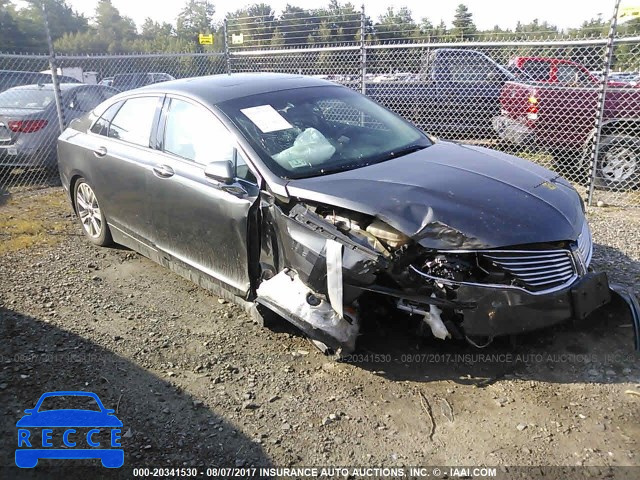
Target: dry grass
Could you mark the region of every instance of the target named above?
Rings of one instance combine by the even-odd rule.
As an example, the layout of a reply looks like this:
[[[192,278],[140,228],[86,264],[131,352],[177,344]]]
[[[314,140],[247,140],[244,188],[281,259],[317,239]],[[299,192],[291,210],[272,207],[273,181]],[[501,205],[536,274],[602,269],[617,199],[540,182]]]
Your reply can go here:
[[[48,246],[54,245],[62,240],[62,233],[67,232],[70,227],[69,221],[65,217],[70,208],[64,194],[63,190],[59,188],[54,188],[35,192],[25,192],[11,195],[6,203],[0,205],[0,254],[7,253],[29,248]]]

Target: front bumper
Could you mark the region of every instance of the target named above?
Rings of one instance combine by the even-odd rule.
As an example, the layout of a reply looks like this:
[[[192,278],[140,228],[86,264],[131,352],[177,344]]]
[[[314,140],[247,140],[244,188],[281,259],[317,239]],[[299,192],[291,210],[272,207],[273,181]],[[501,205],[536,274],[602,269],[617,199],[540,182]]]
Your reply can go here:
[[[466,336],[485,336],[489,337],[520,334],[552,326],[571,319],[582,320],[596,309],[609,303],[611,299],[609,284],[605,273],[589,273],[579,279],[566,289],[542,295],[536,295],[517,289],[462,285],[456,291],[456,301],[475,304],[475,308],[462,310],[464,319],[461,327]]]

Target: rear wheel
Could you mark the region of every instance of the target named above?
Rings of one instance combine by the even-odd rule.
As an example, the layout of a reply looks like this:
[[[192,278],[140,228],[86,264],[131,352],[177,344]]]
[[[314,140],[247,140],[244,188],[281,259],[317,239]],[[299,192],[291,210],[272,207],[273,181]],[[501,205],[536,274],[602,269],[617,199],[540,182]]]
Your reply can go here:
[[[84,233],[89,239],[93,243],[100,246],[106,246],[112,243],[112,237],[104,215],[101,209],[94,191],[84,178],[80,178],[75,184],[74,195],[76,212]]]
[[[640,186],[640,138],[622,135],[613,135],[603,137],[600,145],[596,170],[596,185],[611,190],[623,190],[635,188]]]

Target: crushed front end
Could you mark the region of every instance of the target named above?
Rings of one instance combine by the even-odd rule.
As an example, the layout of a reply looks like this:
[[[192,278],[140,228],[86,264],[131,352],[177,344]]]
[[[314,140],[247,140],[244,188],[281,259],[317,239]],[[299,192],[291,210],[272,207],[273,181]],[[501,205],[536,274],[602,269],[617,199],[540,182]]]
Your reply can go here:
[[[361,323],[369,321],[376,311],[404,313],[418,317],[422,329],[441,339],[464,339],[476,346],[485,345],[497,336],[520,334],[547,327],[572,319],[582,320],[595,310],[609,303],[612,295],[606,274],[590,271],[589,266],[593,249],[590,231],[586,220],[577,240],[494,249],[480,248],[426,248],[420,240],[430,235],[438,245],[468,245],[474,242],[461,233],[436,222],[426,226],[420,236],[409,237],[375,217],[326,205],[291,201],[283,204],[268,196],[261,206],[263,232],[260,259],[261,276],[256,300],[285,317],[327,349],[345,353],[354,350]]]

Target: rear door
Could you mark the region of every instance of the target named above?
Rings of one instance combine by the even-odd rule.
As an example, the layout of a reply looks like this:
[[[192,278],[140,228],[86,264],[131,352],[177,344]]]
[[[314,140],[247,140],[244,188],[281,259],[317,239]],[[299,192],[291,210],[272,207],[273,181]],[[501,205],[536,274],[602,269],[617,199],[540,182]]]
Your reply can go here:
[[[236,142],[235,137],[208,107],[187,99],[173,97],[166,102],[160,131],[162,152],[153,166],[149,184],[151,198],[154,245],[167,255],[203,272],[239,295],[245,295],[250,287],[248,260],[248,218],[250,209],[258,197],[258,182]],[[224,185],[206,177],[204,173],[206,164],[217,161],[231,161],[235,168],[235,178],[232,185]]]
[[[149,200],[146,191],[147,177],[156,161],[157,151],[151,148],[151,139],[155,134],[160,113],[163,97],[156,94],[129,98],[110,107],[92,127],[85,144],[90,159],[92,179],[88,179],[93,186],[110,225],[139,240],[148,242],[152,231]]]

